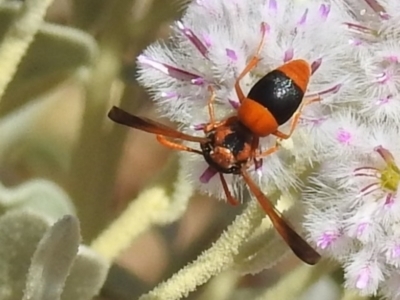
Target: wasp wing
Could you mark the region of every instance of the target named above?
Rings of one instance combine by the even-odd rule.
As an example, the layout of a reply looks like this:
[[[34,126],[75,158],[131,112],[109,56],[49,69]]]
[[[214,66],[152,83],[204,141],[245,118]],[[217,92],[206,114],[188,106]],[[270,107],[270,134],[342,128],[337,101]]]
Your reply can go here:
[[[308,264],[313,265],[319,261],[321,257],[316,250],[311,247],[282,217],[269,200],[260,189],[254,182],[250,177],[246,171],[242,169],[242,175],[245,181],[263,209],[270,219],[275,228],[285,241],[295,254],[303,261]]]
[[[203,143],[207,142],[209,140],[206,138],[192,136],[185,134],[165,125],[147,118],[135,116],[119,108],[114,106],[108,113],[108,117],[115,122],[124,125],[141,130],[146,132],[173,138],[177,138],[188,141]]]

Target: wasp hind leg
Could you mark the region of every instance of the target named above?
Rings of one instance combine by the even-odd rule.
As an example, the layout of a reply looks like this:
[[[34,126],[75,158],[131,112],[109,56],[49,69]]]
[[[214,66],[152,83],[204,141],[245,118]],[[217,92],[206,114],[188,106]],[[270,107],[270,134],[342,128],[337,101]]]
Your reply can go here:
[[[235,82],[235,90],[240,102],[240,103],[246,98],[240,86],[240,81],[257,65],[260,60],[259,56],[263,47],[265,41],[265,37],[267,30],[268,25],[267,24],[263,22],[261,25],[262,36],[258,46],[256,52],[250,60],[246,66],[241,73],[240,73]]]
[[[318,96],[311,98],[306,100],[301,104],[299,108],[295,113],[292,118],[292,120],[290,128],[289,133],[286,134],[278,130],[274,133],[272,134],[274,135],[281,139],[288,139],[293,133],[298,124],[298,122],[302,113],[303,109],[308,105],[315,102],[318,102],[322,99]]]

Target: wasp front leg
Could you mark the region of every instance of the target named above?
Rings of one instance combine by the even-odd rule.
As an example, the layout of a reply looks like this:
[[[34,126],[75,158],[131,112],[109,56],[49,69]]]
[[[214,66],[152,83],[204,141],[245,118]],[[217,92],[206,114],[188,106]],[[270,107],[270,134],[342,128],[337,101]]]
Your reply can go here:
[[[181,151],[183,151],[195,153],[202,155],[202,152],[198,150],[188,147],[184,145],[173,142],[167,139],[165,136],[161,135],[157,135],[156,137],[158,142],[164,146],[171,149]]]

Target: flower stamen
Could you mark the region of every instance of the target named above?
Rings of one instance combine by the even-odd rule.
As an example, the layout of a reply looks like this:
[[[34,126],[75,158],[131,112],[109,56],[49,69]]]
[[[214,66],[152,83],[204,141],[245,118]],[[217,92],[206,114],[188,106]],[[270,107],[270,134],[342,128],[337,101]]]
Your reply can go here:
[[[175,92],[161,92],[160,94],[161,98],[166,99],[170,99],[178,97],[178,94]]]
[[[378,190],[380,190],[380,187],[378,182],[374,182],[366,186],[360,190],[360,194],[359,197],[361,197],[369,195],[372,193],[373,193]]]
[[[354,31],[358,33],[365,34],[369,34],[373,36],[378,36],[378,32],[374,29],[358,24],[346,22],[344,22],[344,26],[345,24],[348,28],[349,29]]]
[[[199,38],[194,34],[192,30],[184,26],[184,25],[181,21],[177,21],[179,22],[176,22],[178,28],[188,39],[196,48],[202,55],[204,58],[208,59],[208,50],[207,48]]]
[[[364,267],[360,272],[360,273],[357,278],[355,286],[359,289],[361,290],[366,288],[368,285],[371,277],[371,273],[369,269],[370,268]]]
[[[176,79],[181,80],[189,81],[202,79],[202,77],[198,75],[189,72],[172,66],[167,64],[161,63],[143,55],[139,55],[137,59],[138,63],[142,65],[146,65],[160,71],[161,72]]]
[[[202,174],[199,178],[200,182],[205,184],[209,182],[209,181],[219,172],[210,166],[207,167],[207,168]]]
[[[354,176],[359,177],[373,177],[379,179],[380,177],[380,170],[374,167],[361,167],[354,169],[353,174]],[[363,172],[360,172],[361,171]]]
[[[268,5],[268,9],[275,14],[276,14],[277,10],[277,1],[275,0],[270,0]]]
[[[335,94],[339,91],[342,86],[342,84],[337,84],[332,87],[322,91],[309,94],[306,95],[307,98],[320,97],[323,95],[329,94]]]
[[[382,6],[375,0],[364,0],[369,7],[376,13],[380,15],[382,17],[383,15],[387,15],[387,14]]]
[[[383,105],[388,103],[393,97],[393,95],[389,94],[391,95],[389,95],[385,97],[383,97],[376,101],[376,105]]]
[[[232,61],[237,61],[238,57],[237,59],[237,55],[235,51],[231,49],[226,48],[226,54],[228,58]]]
[[[304,124],[311,124],[313,126],[317,126],[321,125],[324,121],[328,120],[328,117],[323,117],[315,118],[311,117],[301,116],[300,119],[301,123]]]
[[[321,4],[320,8],[319,9],[319,13],[323,21],[325,21],[327,18],[330,12],[330,7],[331,9],[330,5],[326,4]]]
[[[324,232],[321,237],[318,238],[317,243],[316,243],[319,248],[324,250],[325,249],[327,248],[338,239],[339,235],[337,232],[327,231],[328,232]]]
[[[308,14],[308,9],[306,9],[303,14],[298,23],[296,24],[299,26],[304,25],[306,23]]]
[[[311,73],[312,75],[318,70],[322,63],[322,58],[318,58],[318,59],[312,62],[311,67]]]
[[[240,103],[238,101],[230,99],[228,99],[228,101],[235,110],[236,110],[240,107]]]
[[[292,47],[290,48],[289,49],[285,51],[284,55],[284,59],[283,59],[285,63],[293,59],[294,55],[294,50]]]
[[[350,144],[352,137],[351,133],[343,128],[339,128],[338,133],[337,131],[336,139],[342,144],[346,144],[346,145]]]

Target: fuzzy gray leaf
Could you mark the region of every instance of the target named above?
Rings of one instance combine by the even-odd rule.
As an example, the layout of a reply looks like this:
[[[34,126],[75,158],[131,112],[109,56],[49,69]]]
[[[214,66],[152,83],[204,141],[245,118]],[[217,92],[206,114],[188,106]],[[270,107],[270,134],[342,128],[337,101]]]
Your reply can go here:
[[[89,248],[81,245],[79,252],[71,269],[70,275],[67,280],[64,290],[61,297],[62,300],[87,300],[91,299],[96,295],[97,295],[103,285],[107,275],[109,267],[109,263]]]
[[[54,224],[45,234],[39,244],[33,256],[31,266],[28,273],[26,287],[23,300],[56,300],[60,298],[65,282],[78,250],[80,239],[79,225],[78,221],[75,217],[67,215]]]
[[[0,217],[0,299],[5,300],[18,300],[22,299],[26,278],[31,262],[31,258],[39,242],[50,225],[44,218],[35,214],[28,212],[15,211],[6,214]]]

